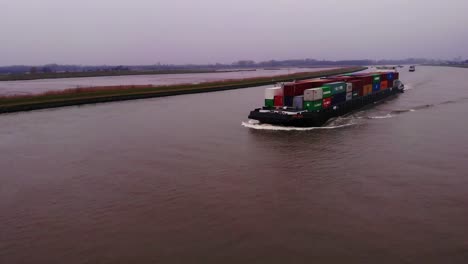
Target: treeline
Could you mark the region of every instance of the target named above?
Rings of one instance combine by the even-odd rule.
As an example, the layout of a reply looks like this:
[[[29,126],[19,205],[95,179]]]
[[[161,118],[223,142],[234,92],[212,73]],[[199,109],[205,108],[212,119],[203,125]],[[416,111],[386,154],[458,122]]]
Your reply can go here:
[[[377,65],[417,64],[441,63],[441,61],[413,58],[398,60],[343,60],[333,61],[327,60],[305,59],[279,60],[273,60],[258,62],[251,60],[242,60],[229,64],[223,64],[219,63],[213,64],[189,64],[181,65],[165,64],[143,65],[101,65],[97,66],[83,65],[67,65],[51,64],[36,66],[38,65],[22,65],[6,66],[0,67],[0,74],[26,74],[49,73],[89,72],[112,72],[147,71],[157,72],[158,71],[179,71],[190,70],[203,71],[224,70],[250,68],[270,68],[293,67],[309,67],[332,66],[354,66]]]
[[[55,73],[78,72],[85,72],[108,71],[128,71],[131,69],[126,66],[109,66],[105,65],[101,66],[92,66],[70,65],[46,64],[48,65],[33,66],[31,65],[24,65],[4,66],[0,67],[0,74],[22,74],[29,73],[33,74],[40,73]]]

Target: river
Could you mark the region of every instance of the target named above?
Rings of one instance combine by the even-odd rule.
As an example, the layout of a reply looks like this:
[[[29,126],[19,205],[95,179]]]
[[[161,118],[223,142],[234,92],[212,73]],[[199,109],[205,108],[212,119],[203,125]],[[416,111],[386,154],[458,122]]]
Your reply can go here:
[[[80,106],[0,115],[0,263],[466,263],[468,259],[468,91],[466,83],[467,69],[436,67],[417,67],[416,72],[410,74],[405,67],[399,76],[409,90],[374,107],[334,121],[325,128],[291,131],[248,123],[248,111],[263,104],[263,87],[208,93]]]

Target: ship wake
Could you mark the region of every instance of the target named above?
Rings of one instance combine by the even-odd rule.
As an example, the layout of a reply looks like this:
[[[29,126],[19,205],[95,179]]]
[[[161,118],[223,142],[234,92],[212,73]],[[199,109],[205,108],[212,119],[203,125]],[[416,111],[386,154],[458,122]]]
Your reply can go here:
[[[458,99],[445,101],[433,104],[425,104],[412,107],[405,109],[383,110],[385,109],[378,110],[376,114],[374,110],[368,110],[358,111],[344,116],[331,119],[324,126],[318,127],[295,127],[279,126],[261,123],[255,120],[249,120],[240,124],[245,127],[256,130],[288,131],[302,131],[321,130],[340,129],[364,123],[362,120],[385,119],[389,119],[401,114],[432,108],[441,105],[457,103],[468,100],[468,97],[464,97]],[[374,114],[370,113],[374,112]]]
[[[385,114],[387,115],[377,116],[367,116],[368,119],[385,119],[394,117],[394,116],[390,114]]]
[[[267,124],[261,123],[255,120],[250,120],[246,122],[242,122],[241,125],[247,128],[257,130],[261,130],[284,131],[304,131],[319,130],[323,130],[338,129],[348,127],[354,125],[354,123],[348,121],[352,120],[348,118],[346,122],[333,120],[329,122],[323,126],[319,127],[296,127],[278,126]],[[344,118],[338,118],[341,119],[346,119]]]

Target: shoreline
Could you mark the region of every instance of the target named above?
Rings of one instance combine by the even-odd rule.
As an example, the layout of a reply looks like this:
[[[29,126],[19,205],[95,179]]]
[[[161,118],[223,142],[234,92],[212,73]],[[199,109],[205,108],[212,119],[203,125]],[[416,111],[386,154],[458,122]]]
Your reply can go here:
[[[110,71],[68,72],[32,73],[34,74],[0,74],[0,82],[30,81],[35,80],[58,79],[81,78],[106,77],[131,76],[152,75],[162,75],[193,74],[216,73],[245,72],[256,71],[257,69],[270,70],[280,70],[288,67],[278,68],[259,68],[251,69],[253,68],[237,69],[191,69],[169,70],[151,70],[147,71],[137,70]],[[322,65],[317,67],[296,67],[299,68],[322,68]],[[333,69],[337,67],[329,67]]]
[[[424,64],[420,66],[428,66],[445,67],[462,68],[468,68],[468,64]]]
[[[54,91],[36,95],[20,96],[8,96],[0,97],[0,113],[9,113],[70,106],[120,101],[161,97],[189,94],[220,91],[238,89],[254,87],[295,80],[323,77],[332,75],[350,73],[364,70],[368,67],[346,67],[346,68],[300,73],[285,75],[234,80],[227,80],[220,82],[213,82],[194,84],[182,84],[166,86],[140,86],[136,85],[132,86],[115,86],[102,88],[98,87],[71,89],[60,91]]]
[[[221,72],[214,70],[162,70],[158,71],[104,71],[82,72],[70,72],[48,73],[21,74],[10,74],[0,75],[0,82],[15,81],[44,80],[42,79],[57,79],[78,78],[101,77],[131,76],[146,75],[153,75],[176,74],[186,74],[209,73],[216,73]],[[226,71],[227,72],[235,72],[241,70],[234,70],[230,71]]]

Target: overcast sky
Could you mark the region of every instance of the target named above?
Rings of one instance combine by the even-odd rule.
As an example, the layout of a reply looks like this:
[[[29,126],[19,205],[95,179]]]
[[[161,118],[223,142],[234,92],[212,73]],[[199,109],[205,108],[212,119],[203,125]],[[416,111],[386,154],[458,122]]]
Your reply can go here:
[[[242,59],[262,60],[295,58],[338,59],[387,59],[414,57],[439,58],[453,58],[459,55],[468,60],[468,0],[447,0],[443,1],[429,0],[327,0],[323,1],[301,0],[100,0],[0,0],[0,65],[57,63],[62,64],[104,64],[203,63],[227,63]]]

